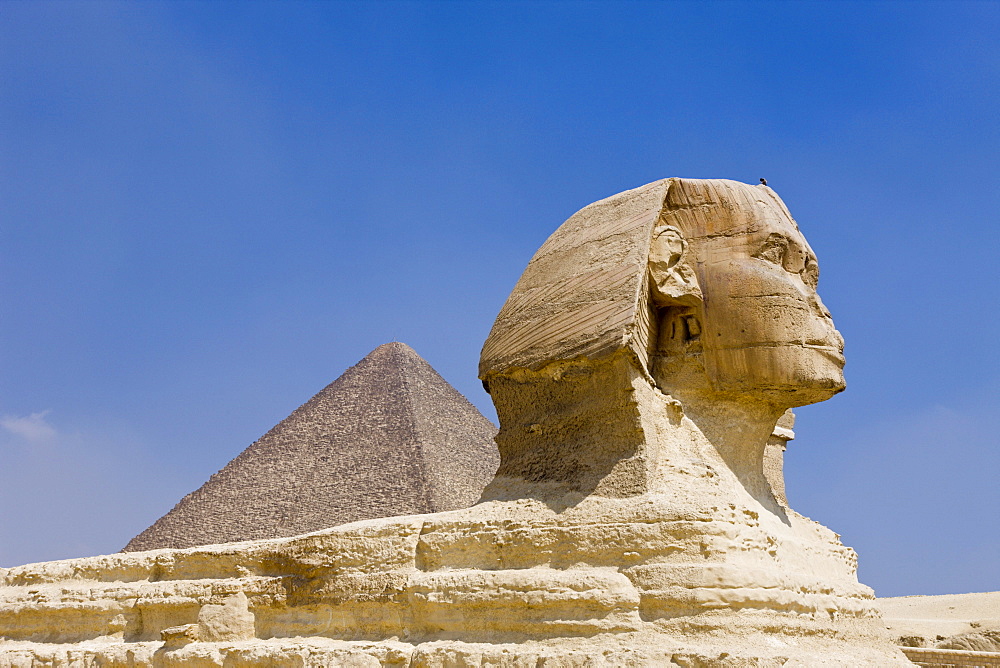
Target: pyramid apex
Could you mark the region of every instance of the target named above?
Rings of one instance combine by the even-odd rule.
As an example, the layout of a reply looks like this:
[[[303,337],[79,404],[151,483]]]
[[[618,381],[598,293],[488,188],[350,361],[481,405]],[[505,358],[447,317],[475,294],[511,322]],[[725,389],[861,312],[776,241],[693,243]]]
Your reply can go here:
[[[412,347],[405,343],[400,341],[392,341],[380,345],[370,352],[363,360],[367,360],[376,361],[394,353],[403,355],[405,357],[425,361]]]
[[[372,352],[375,352],[381,350],[404,350],[416,354],[415,350],[410,346],[402,341],[393,341],[384,343],[376,347]]]

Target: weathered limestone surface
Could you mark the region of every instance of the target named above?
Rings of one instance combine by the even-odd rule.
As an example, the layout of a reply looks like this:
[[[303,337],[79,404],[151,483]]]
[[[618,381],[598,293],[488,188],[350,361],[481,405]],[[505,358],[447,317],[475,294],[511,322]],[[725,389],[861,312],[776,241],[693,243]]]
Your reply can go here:
[[[766,442],[763,460],[763,474],[772,491],[775,500],[781,505],[785,507],[789,505],[786,496],[783,471],[784,465],[784,456],[788,442],[795,438],[793,429],[795,418],[794,414],[790,409],[779,418],[771,436]]]
[[[129,542],[125,552],[293,536],[363,519],[456,509],[473,505],[494,474],[499,460],[493,439],[497,429],[407,344],[396,342],[383,344],[275,426],[161,518]]]
[[[32,660],[97,665],[706,666],[909,666],[887,637],[871,592],[856,579],[856,555],[833,532],[791,510],[773,487],[774,465],[764,466],[769,443],[787,409],[828,398],[844,388],[842,342],[816,293],[817,261],[779,198],[768,188],[729,181],[666,179],[588,206],[565,222],[535,255],[501,312],[484,347],[479,371],[500,415],[500,468],[476,507],[449,512],[360,522],[294,538],[36,564],[0,571],[0,666],[32,665]]]

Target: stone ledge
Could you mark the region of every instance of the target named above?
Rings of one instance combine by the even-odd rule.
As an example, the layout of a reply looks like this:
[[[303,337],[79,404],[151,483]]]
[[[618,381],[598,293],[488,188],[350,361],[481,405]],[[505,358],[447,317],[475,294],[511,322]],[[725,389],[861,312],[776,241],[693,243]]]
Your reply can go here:
[[[958,650],[927,648],[901,647],[902,652],[911,661],[917,665],[929,668],[962,667],[995,668],[1000,667],[1000,652],[980,652],[965,650]]]

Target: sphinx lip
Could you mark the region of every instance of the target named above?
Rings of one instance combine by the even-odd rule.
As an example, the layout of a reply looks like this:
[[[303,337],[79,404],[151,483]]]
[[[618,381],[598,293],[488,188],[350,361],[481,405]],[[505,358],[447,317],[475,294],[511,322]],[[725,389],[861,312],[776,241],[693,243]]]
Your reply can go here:
[[[810,344],[806,343],[803,347],[815,350],[822,353],[829,358],[836,362],[841,366],[845,366],[846,360],[840,347],[831,346]]]

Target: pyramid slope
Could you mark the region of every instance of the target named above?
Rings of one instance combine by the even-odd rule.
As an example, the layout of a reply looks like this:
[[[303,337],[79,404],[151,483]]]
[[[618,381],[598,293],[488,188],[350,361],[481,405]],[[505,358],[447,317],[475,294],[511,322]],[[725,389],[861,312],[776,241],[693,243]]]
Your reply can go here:
[[[297,535],[356,520],[454,509],[474,504],[500,461],[492,439],[497,429],[406,344],[395,342],[380,346],[264,435],[127,545],[123,551],[189,547],[206,544]]]

